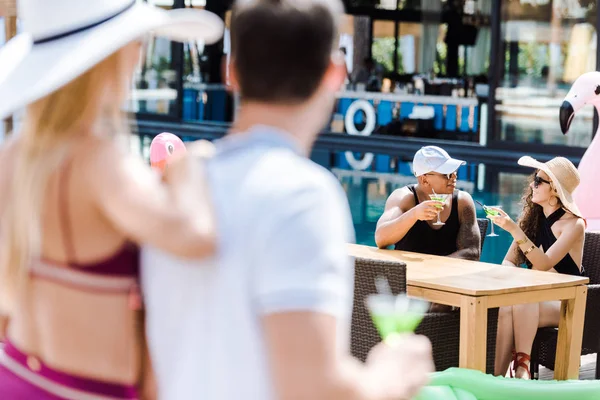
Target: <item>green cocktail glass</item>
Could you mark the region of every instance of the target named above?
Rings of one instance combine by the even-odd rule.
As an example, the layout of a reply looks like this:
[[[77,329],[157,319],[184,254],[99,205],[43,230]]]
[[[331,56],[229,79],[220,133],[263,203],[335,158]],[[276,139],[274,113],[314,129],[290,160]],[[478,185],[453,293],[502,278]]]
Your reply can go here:
[[[484,211],[487,217],[496,217],[501,215],[499,212],[490,207],[486,206],[484,207]]]
[[[493,209],[492,207],[483,205],[483,209],[486,215],[486,217],[490,219],[491,225],[491,230],[490,234],[486,235],[489,237],[495,237],[499,236],[495,233],[494,229],[494,225],[493,218],[497,217],[501,215],[501,213],[494,209],[494,208],[500,208],[500,206],[492,206],[494,207]]]
[[[437,221],[432,225],[445,225],[445,223],[441,221],[440,216],[440,214],[449,195],[447,194],[438,194],[434,193],[429,195],[430,199],[434,201],[440,202],[442,204],[436,204],[435,207],[438,208],[437,217]]]
[[[429,303],[420,299],[410,298],[404,294],[396,296],[389,294],[375,294],[367,296],[366,303],[373,322],[383,340],[386,341],[398,334],[414,332],[423,318],[429,307]]]

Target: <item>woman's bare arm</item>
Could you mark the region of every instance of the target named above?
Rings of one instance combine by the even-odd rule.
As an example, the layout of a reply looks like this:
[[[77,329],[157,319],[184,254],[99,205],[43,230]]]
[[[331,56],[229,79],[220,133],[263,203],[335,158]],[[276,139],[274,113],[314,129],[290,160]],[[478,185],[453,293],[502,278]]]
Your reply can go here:
[[[517,247],[516,241],[513,240],[508,250],[502,263],[502,265],[504,265],[516,267],[517,261],[516,251]]]
[[[201,258],[213,253],[215,245],[215,227],[213,209],[208,191],[208,187],[203,162],[190,156],[186,156],[170,164],[163,183],[157,175],[139,158],[119,150],[116,145],[109,141],[99,140],[91,156],[84,162],[88,181],[101,212],[120,230],[136,242],[148,244],[182,257],[191,258]]]

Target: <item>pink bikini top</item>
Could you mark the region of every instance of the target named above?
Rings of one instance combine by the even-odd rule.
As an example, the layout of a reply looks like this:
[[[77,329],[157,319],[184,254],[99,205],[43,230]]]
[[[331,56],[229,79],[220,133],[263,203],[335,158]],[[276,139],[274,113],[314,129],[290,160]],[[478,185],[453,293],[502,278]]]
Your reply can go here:
[[[70,261],[76,259],[76,254],[73,242],[71,219],[69,213],[69,202],[68,195],[69,179],[71,171],[71,163],[68,162],[64,172],[59,179],[59,208],[58,213],[60,220],[60,230],[65,249],[65,253],[69,261],[65,263],[42,259],[30,265],[30,272],[35,276],[47,279],[65,285],[93,291],[108,292],[128,292],[136,295],[140,293],[138,284],[140,269],[139,249],[135,244],[126,242],[118,251],[102,260],[97,262],[83,264]]]

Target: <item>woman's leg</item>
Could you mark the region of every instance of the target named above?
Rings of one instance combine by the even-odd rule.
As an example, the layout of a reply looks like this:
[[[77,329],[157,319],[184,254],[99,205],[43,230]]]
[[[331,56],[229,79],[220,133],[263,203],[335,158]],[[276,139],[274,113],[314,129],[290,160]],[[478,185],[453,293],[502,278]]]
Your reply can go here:
[[[560,301],[547,302],[516,305],[512,307],[513,310],[514,336],[516,352],[530,355],[535,337],[538,328],[558,325],[560,313]],[[531,378],[525,368],[519,367],[516,371],[516,377],[529,379]],[[523,360],[528,369],[530,362]]]
[[[508,306],[499,308],[495,358],[495,367],[494,374],[497,376],[505,376],[511,361],[512,351],[514,344],[513,319],[512,307]]]

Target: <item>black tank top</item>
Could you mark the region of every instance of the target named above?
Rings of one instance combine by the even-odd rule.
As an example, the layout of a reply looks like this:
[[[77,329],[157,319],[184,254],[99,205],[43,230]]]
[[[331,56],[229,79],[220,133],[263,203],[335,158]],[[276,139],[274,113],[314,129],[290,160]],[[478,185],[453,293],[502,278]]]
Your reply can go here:
[[[452,201],[451,212],[445,224],[439,229],[433,229],[427,221],[417,221],[413,226],[399,242],[395,244],[395,249],[434,255],[446,256],[457,251],[457,238],[460,225],[458,211],[458,190],[454,190]],[[415,206],[419,204],[419,201],[414,184],[407,188],[414,194]]]
[[[546,218],[540,218],[537,235],[535,242],[536,247],[542,246],[545,253],[557,240],[551,229],[552,225],[561,218],[565,213],[564,209],[560,208]],[[580,271],[577,265],[568,252],[554,267],[555,270],[560,273],[579,276],[584,275],[583,265]]]

